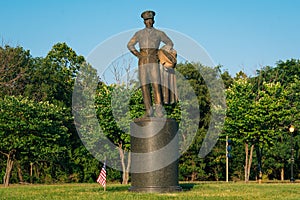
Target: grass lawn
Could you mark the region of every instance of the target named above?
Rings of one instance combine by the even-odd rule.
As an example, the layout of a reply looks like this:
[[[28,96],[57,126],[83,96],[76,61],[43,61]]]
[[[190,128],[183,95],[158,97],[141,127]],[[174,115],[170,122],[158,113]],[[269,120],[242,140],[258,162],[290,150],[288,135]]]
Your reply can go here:
[[[118,200],[125,199],[130,200],[134,199],[138,200],[157,199],[184,199],[188,200],[193,199],[210,199],[214,200],[221,199],[239,199],[237,200],[246,199],[252,199],[256,200],[267,199],[300,199],[300,184],[298,183],[290,184],[292,183],[265,183],[261,184],[253,183],[233,183],[211,182],[207,182],[203,183],[183,183],[179,184],[183,187],[183,192],[173,193],[165,193],[161,194],[155,193],[150,194],[144,193],[134,193],[128,191],[129,185],[112,184],[108,184],[107,190],[104,192],[102,187],[98,184],[71,184],[49,185],[12,185],[7,188],[0,186],[0,200],[8,199],[7,200],[23,199],[30,200],[28,199],[36,200],[40,199],[59,200],[59,199],[64,200],[79,199],[86,200],[101,199]]]

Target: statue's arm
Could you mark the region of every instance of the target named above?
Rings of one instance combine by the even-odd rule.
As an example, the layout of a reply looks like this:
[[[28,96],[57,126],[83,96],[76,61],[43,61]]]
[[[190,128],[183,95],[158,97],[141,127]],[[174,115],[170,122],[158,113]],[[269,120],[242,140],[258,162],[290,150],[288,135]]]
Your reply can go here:
[[[174,44],[170,38],[163,32],[161,32],[161,40],[164,44],[165,43],[166,46],[171,49],[173,48]]]
[[[138,40],[136,34],[130,39],[130,40],[127,45],[127,47],[132,54],[139,58],[141,55],[139,51],[138,52],[136,48],[135,47],[135,46],[138,42]]]

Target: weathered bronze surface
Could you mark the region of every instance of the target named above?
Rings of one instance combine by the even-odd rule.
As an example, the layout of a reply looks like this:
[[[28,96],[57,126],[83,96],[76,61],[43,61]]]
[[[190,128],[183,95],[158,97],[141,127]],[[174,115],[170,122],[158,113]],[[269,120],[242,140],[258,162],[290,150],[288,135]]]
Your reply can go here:
[[[166,89],[162,90],[161,81],[161,75],[162,75],[159,63],[158,52],[159,47],[162,41],[165,45],[165,48],[172,49],[174,45],[172,41],[164,32],[157,29],[153,27],[155,20],[154,22],[155,11],[146,11],[141,14],[141,16],[144,20],[145,28],[136,32],[130,40],[127,45],[127,46],[131,53],[139,59],[138,63],[139,67],[139,79],[140,83],[146,112],[145,113],[144,117],[152,117],[154,113],[152,106],[151,89],[151,85],[152,87],[153,96],[155,107],[155,116],[159,117],[163,117],[162,107],[163,103],[170,103],[169,96],[167,95],[168,99],[164,99],[163,91],[167,91]],[[139,52],[135,46],[137,43],[139,46]],[[174,97],[172,101],[172,104],[174,101]]]

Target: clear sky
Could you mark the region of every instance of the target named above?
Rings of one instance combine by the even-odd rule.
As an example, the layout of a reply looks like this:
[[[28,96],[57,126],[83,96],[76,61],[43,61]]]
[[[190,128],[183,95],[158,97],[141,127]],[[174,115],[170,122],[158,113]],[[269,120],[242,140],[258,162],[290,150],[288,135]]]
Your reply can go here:
[[[277,61],[300,57],[300,17],[299,13],[300,1],[296,0],[175,0],[107,0],[103,1],[97,0],[0,0],[0,35],[3,43],[14,46],[19,45],[29,50],[34,57],[45,56],[56,42],[65,42],[80,55],[87,56],[98,44],[119,33],[136,28],[144,28],[143,22],[140,16],[142,11],[151,9],[157,13],[155,27],[172,29],[188,36],[204,47],[216,64],[223,65],[223,69],[227,69],[232,75],[241,70],[245,71],[250,76],[254,75],[255,70],[267,65],[274,66]]]

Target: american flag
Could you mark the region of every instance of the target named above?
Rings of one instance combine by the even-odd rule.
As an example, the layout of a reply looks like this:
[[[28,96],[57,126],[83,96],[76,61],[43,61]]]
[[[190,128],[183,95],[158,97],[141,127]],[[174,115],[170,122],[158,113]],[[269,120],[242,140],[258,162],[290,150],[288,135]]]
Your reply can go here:
[[[106,164],[104,161],[104,164],[98,177],[97,182],[103,186],[104,188],[106,185]]]

